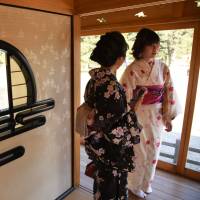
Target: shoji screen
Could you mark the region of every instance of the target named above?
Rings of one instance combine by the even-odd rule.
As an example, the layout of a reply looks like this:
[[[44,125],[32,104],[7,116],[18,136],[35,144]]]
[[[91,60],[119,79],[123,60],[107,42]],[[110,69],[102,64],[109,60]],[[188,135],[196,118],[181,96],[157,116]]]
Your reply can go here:
[[[8,150],[20,145],[25,148],[25,154],[21,157],[0,167],[0,199],[5,200],[53,200],[72,187],[72,153],[71,108],[72,84],[71,69],[71,17],[69,16],[26,9],[4,6],[0,6],[0,39],[10,43],[20,50],[25,56],[31,66],[36,81],[37,93],[37,100],[52,98],[55,100],[55,108],[43,113],[47,120],[45,125],[40,127],[0,142],[0,154]]]

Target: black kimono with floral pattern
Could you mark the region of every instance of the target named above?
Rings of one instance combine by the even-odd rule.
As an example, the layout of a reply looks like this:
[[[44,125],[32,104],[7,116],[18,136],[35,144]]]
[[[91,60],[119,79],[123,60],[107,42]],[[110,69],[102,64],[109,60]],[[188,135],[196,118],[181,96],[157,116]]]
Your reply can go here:
[[[90,159],[93,160],[97,168],[94,186],[95,199],[127,199],[126,194],[127,196],[127,172],[130,172],[134,170],[134,156],[133,145],[139,143],[139,134],[141,130],[141,127],[138,122],[134,111],[126,112],[127,104],[125,93],[123,87],[120,85],[115,76],[108,68],[98,68],[90,71],[91,78],[87,85],[85,93],[85,101],[89,106],[93,107],[95,112],[94,121],[92,125],[88,125],[88,130],[89,136],[84,140],[86,141],[85,146],[86,151]],[[124,183],[119,189],[119,182]],[[105,193],[105,188],[111,188]],[[108,176],[110,181],[106,180]],[[118,193],[118,197],[116,197],[116,193]],[[117,177],[118,181],[115,181]],[[124,190],[121,193],[120,190]]]

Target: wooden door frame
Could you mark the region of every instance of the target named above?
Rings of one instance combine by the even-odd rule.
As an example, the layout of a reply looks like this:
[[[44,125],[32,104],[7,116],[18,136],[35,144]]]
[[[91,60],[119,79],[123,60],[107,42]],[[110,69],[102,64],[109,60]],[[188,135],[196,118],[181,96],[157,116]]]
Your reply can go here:
[[[73,110],[74,114],[74,123],[73,141],[74,139],[73,146],[74,151],[73,172],[73,179],[74,187],[79,187],[80,183],[80,134],[78,134],[75,130],[76,111],[78,106],[80,105],[80,77],[81,73],[80,56],[80,16],[78,15],[74,15],[73,18],[73,56],[72,54],[73,60],[73,64],[72,66],[74,67],[73,74],[73,78],[74,94],[73,92],[74,100],[74,106]]]
[[[195,100],[198,81],[198,77],[200,64],[200,20],[196,20],[180,21],[176,21],[170,22],[166,21],[166,23],[156,23],[145,25],[155,30],[171,30],[189,28],[194,28],[193,45],[191,55],[190,70],[190,74],[188,82],[188,86],[186,100],[184,117],[183,122],[182,133],[179,153],[178,156],[178,160],[177,165],[175,165],[161,161],[159,161],[157,167],[166,171],[178,174],[182,176],[188,177],[195,180],[200,180],[200,172],[195,172],[189,169],[186,169],[185,167],[187,152],[190,139],[190,134],[192,123],[192,118],[194,111]],[[138,25],[130,27],[125,24],[117,29],[122,32],[135,32],[141,29],[144,25]],[[86,32],[84,31],[83,35],[90,35],[101,34],[107,31],[113,30],[113,26],[108,29],[104,29],[100,30],[101,29]],[[183,159],[184,155],[186,157]]]
[[[148,27],[155,29],[153,30],[170,30],[186,28],[194,28],[193,41],[193,43],[191,55],[190,70],[190,74],[188,82],[187,94],[186,99],[185,110],[183,122],[181,140],[179,152],[178,157],[177,165],[175,165],[161,161],[159,161],[157,167],[166,171],[174,173],[179,174],[182,176],[188,177],[195,180],[200,180],[200,173],[194,171],[190,169],[186,169],[185,167],[190,139],[191,129],[192,125],[192,121],[194,112],[197,86],[198,84],[198,79],[200,64],[200,21],[194,21],[193,23],[189,22],[187,22],[179,23],[181,22],[164,25],[153,25]]]
[[[150,28],[157,31],[164,30],[171,30],[189,28],[193,28],[194,30],[193,39],[193,43],[191,55],[190,70],[190,76],[189,76],[187,92],[185,108],[182,131],[180,147],[178,158],[177,166],[172,164],[161,161],[159,161],[157,167],[163,170],[174,173],[196,180],[200,181],[200,173],[189,169],[185,169],[185,165],[187,157],[188,147],[190,140],[190,133],[192,124],[192,120],[194,109],[198,79],[200,64],[200,21],[193,20],[195,21],[182,22],[178,21],[179,22],[172,22],[168,23],[166,20],[166,24],[162,23],[152,24],[146,25]],[[124,27],[120,28],[120,32],[131,32],[141,30],[139,29],[145,26],[143,25],[132,27]]]
[[[177,172],[182,175],[196,180],[200,180],[200,172],[196,172],[190,169],[185,168],[185,166],[187,158],[188,149],[190,141],[192,123],[195,106],[196,94],[197,90],[199,73],[200,65],[200,22],[199,22],[195,24],[193,39],[192,53],[190,67],[190,74],[189,78],[187,94],[186,107],[185,113],[182,130],[182,137],[180,145],[179,155],[179,159],[177,165]]]

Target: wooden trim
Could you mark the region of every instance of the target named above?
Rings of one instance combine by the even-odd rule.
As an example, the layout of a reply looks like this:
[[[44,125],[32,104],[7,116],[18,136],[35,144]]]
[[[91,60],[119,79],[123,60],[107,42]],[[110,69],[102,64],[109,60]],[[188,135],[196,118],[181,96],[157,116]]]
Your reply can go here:
[[[190,133],[192,124],[192,120],[193,116],[195,103],[196,93],[198,81],[198,77],[200,65],[200,22],[199,22],[192,25],[187,23],[175,25],[177,29],[178,28],[194,28],[193,46],[192,51],[192,55],[190,67],[190,76],[188,84],[187,95],[186,103],[185,108],[185,113],[182,130],[182,136],[180,146],[179,154],[178,158],[177,167],[171,164],[160,161],[158,163],[158,168],[162,169],[166,171],[181,174],[182,176],[191,178],[195,180],[200,180],[200,174],[199,172],[195,172],[189,169],[186,169],[185,167],[190,139]],[[173,25],[170,28],[174,29]],[[190,27],[187,26],[190,25]]]
[[[200,23],[198,23],[194,30],[193,43],[192,54],[190,68],[190,73],[188,85],[186,102],[185,113],[182,130],[182,138],[181,140],[179,153],[177,165],[177,170],[180,174],[184,174],[185,170],[185,165],[187,157],[189,143],[190,141],[190,135],[194,110],[196,95],[196,91],[197,89],[200,60]]]
[[[127,1],[114,2],[116,1],[99,1],[95,3],[93,2],[88,2],[83,5],[84,1],[81,6],[80,3],[75,4],[75,12],[76,14],[80,14],[81,18],[83,16],[89,16],[98,14],[102,14],[115,12],[133,9],[142,8],[153,6],[162,5],[172,3],[174,3],[186,1],[187,0],[146,0],[140,1],[136,0],[133,2],[134,1],[129,1],[125,0]]]
[[[189,28],[193,28],[200,20],[199,18],[192,17],[194,18],[185,18],[173,19],[169,18],[169,19],[151,20],[143,21],[142,23],[140,22],[132,22],[113,24],[105,25],[91,26],[85,27],[81,27],[81,34],[82,36],[89,35],[99,35],[109,31],[113,31],[116,30],[122,32],[136,32],[142,28],[145,27],[153,28],[155,30],[168,30],[172,29]]]
[[[157,166],[157,168],[165,171],[170,172],[175,174],[176,172],[176,165],[175,165],[168,163],[167,163],[163,161],[159,160]]]
[[[62,200],[75,190],[75,189],[76,188],[72,187],[70,188],[58,197],[54,200]]]
[[[164,170],[162,171],[168,172],[172,174],[175,174],[180,176],[183,177],[191,179],[191,180],[200,181],[200,173],[198,172],[196,172],[192,170],[186,169],[185,173],[183,174],[181,174],[177,173],[175,168],[177,167],[175,165],[171,165],[162,161],[159,161],[157,167],[157,169]]]
[[[172,22],[160,23],[153,23],[147,26],[155,30],[170,30],[188,28],[194,28],[194,35],[193,40],[192,55],[190,67],[190,77],[188,82],[187,97],[185,107],[185,113],[182,130],[182,136],[179,153],[179,158],[177,164],[177,166],[172,164],[161,161],[159,161],[157,166],[158,168],[172,173],[179,174],[182,176],[191,178],[195,180],[199,180],[200,173],[187,169],[185,167],[187,152],[188,147],[190,138],[190,132],[192,124],[192,120],[194,109],[196,93],[198,80],[198,76],[200,65],[200,21],[193,20],[191,21],[186,21],[180,21]],[[117,30],[124,32],[137,32],[143,25],[134,26],[130,27],[132,25],[127,25],[127,27],[120,27],[120,24]],[[93,31],[83,32],[89,34],[90,33],[95,34],[99,34],[101,30]],[[111,27],[109,30],[116,30]]]
[[[36,9],[38,10],[52,12],[63,14],[73,15],[73,0],[53,0],[46,2],[48,1],[42,0],[36,0],[32,1],[22,0],[18,1],[14,0],[0,0],[0,5],[14,6],[24,8]]]
[[[73,60],[74,78],[73,76],[74,82],[74,126],[75,124],[75,120],[77,107],[80,105],[80,73],[81,69],[80,64],[80,16],[76,15],[74,15],[73,18]],[[80,135],[74,130],[74,186],[78,187],[80,184]]]
[[[183,177],[184,176],[188,178],[192,178],[190,179],[195,180],[199,182],[200,180],[200,173],[189,169],[185,169]]]

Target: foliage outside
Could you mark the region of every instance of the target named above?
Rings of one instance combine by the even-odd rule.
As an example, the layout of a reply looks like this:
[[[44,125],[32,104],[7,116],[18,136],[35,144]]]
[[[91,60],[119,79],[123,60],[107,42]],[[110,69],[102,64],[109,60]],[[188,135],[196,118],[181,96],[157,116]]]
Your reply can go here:
[[[190,59],[192,47],[193,33],[193,29],[180,29],[176,30],[171,30],[157,31],[158,35],[159,35],[161,40],[160,45],[160,51],[158,57],[160,57],[169,67],[173,60],[178,60],[181,58],[184,63],[183,58],[187,64]],[[96,36],[85,36],[81,37],[81,65],[82,71],[87,71],[92,68],[96,67],[96,64],[89,59],[91,53],[100,37],[99,35],[94,35]],[[133,57],[131,54],[131,49],[133,45],[135,39],[136,33],[134,32],[131,32],[127,33],[123,33],[124,36],[129,46],[129,49],[127,53],[127,57],[126,59],[129,64],[133,59]]]

